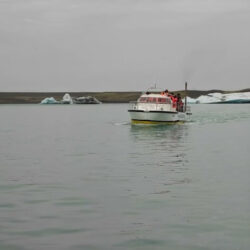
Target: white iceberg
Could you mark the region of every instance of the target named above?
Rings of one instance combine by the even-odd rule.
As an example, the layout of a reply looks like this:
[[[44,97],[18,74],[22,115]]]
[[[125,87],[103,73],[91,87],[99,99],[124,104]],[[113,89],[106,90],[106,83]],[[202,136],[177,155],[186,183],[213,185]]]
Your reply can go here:
[[[196,103],[196,99],[194,98],[188,97],[187,95],[187,103],[190,104],[195,104]],[[181,100],[183,101],[184,102],[185,102],[185,98]]]
[[[191,104],[198,103],[204,104],[209,103],[250,103],[250,92],[242,92],[240,93],[231,93],[227,94],[217,93],[211,93],[207,95],[202,95],[195,99],[188,97],[187,98],[187,103]]]
[[[60,102],[63,104],[73,104],[73,101],[70,95],[71,94],[66,93],[63,97],[62,101]]]
[[[73,104],[73,101],[71,97],[67,92],[63,97],[64,98],[60,101],[56,101],[54,97],[48,97],[46,98],[41,101],[41,104]]]
[[[196,99],[196,103],[211,103],[220,102],[221,98],[221,96],[216,94],[221,94],[219,93],[214,93],[215,95],[212,94],[204,95],[201,96]]]

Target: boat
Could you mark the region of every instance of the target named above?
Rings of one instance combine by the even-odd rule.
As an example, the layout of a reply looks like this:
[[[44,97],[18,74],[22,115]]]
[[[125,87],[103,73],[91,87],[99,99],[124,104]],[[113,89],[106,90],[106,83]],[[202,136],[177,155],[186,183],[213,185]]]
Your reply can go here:
[[[130,107],[128,111],[130,115],[132,124],[170,124],[183,122],[190,121],[192,113],[191,112],[190,106],[187,106],[187,102],[185,97],[185,101],[182,106],[173,103],[170,95],[159,89],[155,88],[149,89],[139,97],[137,101],[130,103]],[[186,82],[185,87],[187,91],[187,84]]]

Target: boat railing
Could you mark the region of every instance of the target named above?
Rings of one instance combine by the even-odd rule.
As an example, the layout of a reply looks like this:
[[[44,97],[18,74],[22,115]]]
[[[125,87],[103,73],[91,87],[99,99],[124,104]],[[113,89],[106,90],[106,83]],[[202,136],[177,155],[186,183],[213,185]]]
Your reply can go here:
[[[136,110],[137,108],[137,106],[138,102],[136,101],[130,101],[129,104],[129,109]]]
[[[136,106],[138,102],[136,101],[130,101],[129,104],[129,109],[136,109]]]
[[[148,110],[146,109],[152,110],[150,109],[154,110],[157,110],[162,111],[171,109],[171,104],[163,103],[144,102],[132,101],[133,102],[129,102],[129,109],[132,110],[137,110],[142,108]],[[148,104],[150,106],[147,106]],[[144,106],[145,104],[146,106]]]
[[[191,112],[191,107],[190,106],[186,106],[186,112]]]

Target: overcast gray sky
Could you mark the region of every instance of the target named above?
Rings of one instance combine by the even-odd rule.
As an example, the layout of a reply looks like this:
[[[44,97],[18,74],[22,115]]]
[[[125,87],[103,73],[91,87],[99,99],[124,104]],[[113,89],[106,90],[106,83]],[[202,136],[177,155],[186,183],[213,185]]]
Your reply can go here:
[[[173,90],[183,89],[185,80],[189,82],[189,89],[240,89],[250,87],[250,0],[244,0],[0,0],[0,91],[118,91],[143,90],[157,82],[158,87],[167,88]]]

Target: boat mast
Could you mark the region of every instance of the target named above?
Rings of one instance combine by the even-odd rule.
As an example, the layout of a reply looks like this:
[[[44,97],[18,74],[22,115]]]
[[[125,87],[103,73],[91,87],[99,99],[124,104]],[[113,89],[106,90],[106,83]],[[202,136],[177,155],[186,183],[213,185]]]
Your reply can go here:
[[[187,109],[187,82],[185,82],[185,113]]]

